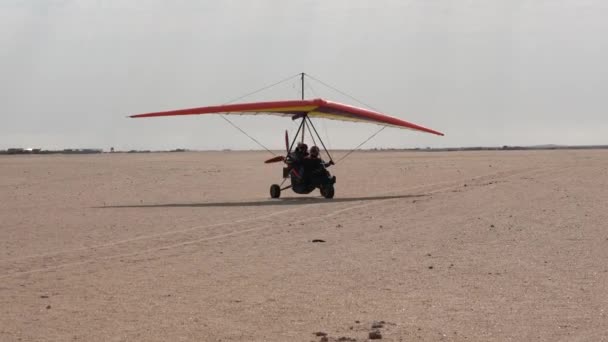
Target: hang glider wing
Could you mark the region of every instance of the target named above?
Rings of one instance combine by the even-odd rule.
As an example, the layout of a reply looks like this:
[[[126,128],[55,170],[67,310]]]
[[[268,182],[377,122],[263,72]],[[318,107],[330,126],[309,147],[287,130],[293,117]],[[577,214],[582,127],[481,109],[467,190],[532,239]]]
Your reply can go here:
[[[390,116],[377,112],[347,105],[322,99],[315,99],[311,100],[303,100],[281,101],[246,103],[193,108],[187,109],[141,114],[129,116],[132,118],[138,118],[168,116],[212,114],[227,114],[248,115],[265,114],[289,117],[296,119],[306,115],[312,118],[320,118],[345,121],[371,123],[375,124],[419,131],[443,136],[443,133],[408,122],[395,117]]]

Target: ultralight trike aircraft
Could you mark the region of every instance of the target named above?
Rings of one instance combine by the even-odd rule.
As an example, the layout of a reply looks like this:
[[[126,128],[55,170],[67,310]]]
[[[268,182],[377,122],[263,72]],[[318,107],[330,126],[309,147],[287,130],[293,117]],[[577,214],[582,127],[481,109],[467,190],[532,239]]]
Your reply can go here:
[[[336,176],[332,177],[325,167],[335,163],[310,118],[319,118],[355,122],[371,123],[383,126],[414,130],[443,136],[443,133],[427,128],[378,112],[322,99],[304,99],[304,78],[307,74],[301,73],[302,91],[302,100],[296,100],[244,103],[220,105],[133,115],[130,118],[139,118],[169,116],[212,114],[254,115],[264,114],[289,117],[293,120],[301,120],[294,138],[290,141],[286,130],[285,135],[286,156],[275,156],[264,163],[284,162],[283,175],[282,185],[274,184],[270,186],[270,197],[275,198],[280,197],[281,192],[290,188],[297,194],[308,194],[318,188],[324,198],[334,198]],[[307,128],[312,139],[316,145],[315,135],[329,158],[329,164],[321,161],[313,164],[318,166],[314,168],[306,168],[311,158],[305,149],[304,139]],[[287,179],[291,180],[290,184],[282,187]]]

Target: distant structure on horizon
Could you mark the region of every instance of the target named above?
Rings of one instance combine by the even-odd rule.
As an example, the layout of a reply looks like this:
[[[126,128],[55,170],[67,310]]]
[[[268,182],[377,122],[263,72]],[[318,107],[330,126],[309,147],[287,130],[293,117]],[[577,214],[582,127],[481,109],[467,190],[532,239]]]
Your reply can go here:
[[[40,148],[10,148],[6,150],[0,150],[0,154],[7,154],[11,155],[22,154],[90,154],[101,153],[104,151],[101,149],[89,149],[91,148],[83,149],[74,149],[52,150],[44,150]]]
[[[10,148],[5,152],[8,154],[37,154],[41,152],[41,149],[39,148]]]
[[[429,147],[421,148],[373,148],[359,150],[362,152],[372,152],[376,151],[393,152],[450,152],[483,151],[493,151],[542,150],[574,150],[597,149],[608,149],[608,145],[582,145],[578,146],[558,145],[547,144],[549,145],[523,146],[510,146],[506,145],[494,147],[485,147],[481,146],[475,147],[456,147],[434,148]],[[46,150],[39,148],[10,148],[6,150],[0,150],[0,155],[37,154],[99,154],[104,153],[103,149],[91,149],[93,148],[80,149]],[[197,151],[183,148],[168,150],[132,150],[118,151],[111,147],[108,153],[168,153]],[[223,149],[222,152],[230,152],[230,149]],[[249,150],[253,152],[258,150]]]

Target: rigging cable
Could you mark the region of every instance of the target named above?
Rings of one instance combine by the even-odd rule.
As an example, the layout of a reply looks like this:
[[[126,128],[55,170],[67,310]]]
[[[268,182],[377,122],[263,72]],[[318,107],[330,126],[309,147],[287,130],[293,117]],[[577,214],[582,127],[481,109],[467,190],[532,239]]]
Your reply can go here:
[[[307,122],[305,118],[304,120],[305,124],[308,129],[309,134],[312,140],[314,145],[316,146],[317,144],[315,140],[314,136],[309,124],[308,125],[308,120]]]
[[[299,73],[283,79],[279,81],[256,90],[248,93],[237,98],[231,100],[223,104],[229,104],[258,93],[278,85],[281,84],[301,75],[301,73]],[[277,155],[269,149],[264,145],[256,139],[247,133],[241,128],[229,119],[224,114],[220,114],[220,117],[230,124],[232,126],[241,132],[261,147],[270,153],[274,156]]]
[[[273,87],[290,80],[296,77],[300,77],[301,73],[299,73],[283,79],[279,81],[261,88],[234,99],[228,102],[224,103],[225,104],[229,104],[235,102],[244,98],[258,93]]]
[[[357,102],[373,110],[380,112],[381,111],[359,100],[353,96],[338,89],[316,78],[309,74],[305,74],[307,76],[313,80],[318,82],[323,85]]]
[[[388,126],[383,126],[373,134],[364,141],[361,143],[356,147],[348,152],[337,161],[338,162],[342,161],[344,159],[357,150],[366,143],[373,138]]]
[[[357,102],[373,110],[380,112],[379,110],[359,100],[353,96],[338,89],[316,78],[309,74],[305,74],[310,78],[335,91]],[[337,162],[341,161],[357,150],[374,137],[382,131],[389,126],[383,126],[356,147],[347,152],[344,156],[341,157]]]
[[[227,119],[225,115],[220,115],[222,118],[223,119],[235,128],[251,139],[253,141],[259,145],[261,147],[270,153],[274,156],[276,156],[276,154],[269,149],[264,145],[256,139],[250,135],[238,126],[231,121],[232,120]]]

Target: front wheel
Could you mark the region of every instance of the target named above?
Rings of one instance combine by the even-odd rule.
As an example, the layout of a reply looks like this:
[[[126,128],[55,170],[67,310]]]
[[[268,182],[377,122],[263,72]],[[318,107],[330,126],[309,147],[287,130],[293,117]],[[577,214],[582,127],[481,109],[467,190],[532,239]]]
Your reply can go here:
[[[281,189],[279,185],[276,184],[272,184],[270,188],[270,194],[271,198],[279,198],[281,193]]]
[[[322,187],[321,187],[320,191],[322,196],[327,199],[331,199],[334,197],[335,191],[334,187],[330,184],[331,185],[326,185]]]

